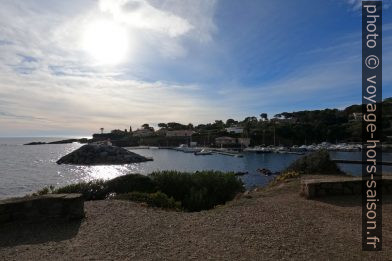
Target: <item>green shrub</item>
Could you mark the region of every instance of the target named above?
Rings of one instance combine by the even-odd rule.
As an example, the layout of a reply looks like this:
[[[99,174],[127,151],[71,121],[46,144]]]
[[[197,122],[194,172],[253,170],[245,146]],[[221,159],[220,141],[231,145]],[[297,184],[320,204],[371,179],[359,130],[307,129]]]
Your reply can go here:
[[[61,193],[81,193],[86,200],[98,200],[105,199],[110,193],[114,193],[118,194],[131,192],[135,191],[144,192],[156,192],[155,187],[153,182],[149,177],[138,174],[127,174],[129,175],[120,176],[111,180],[106,181],[100,180],[93,181],[87,182],[82,182],[65,186],[55,190],[54,193],[60,194]]]
[[[130,174],[126,175],[120,176],[106,182],[107,187],[109,192],[114,193],[120,194],[125,193],[136,191],[141,192],[154,192],[156,191],[155,186],[152,180],[148,176],[137,174]]]
[[[107,198],[109,194],[114,193],[119,197],[125,197],[140,198],[152,205],[157,204],[158,207],[172,206],[171,197],[173,202],[181,202],[182,208],[188,211],[198,211],[212,208],[217,205],[222,204],[234,198],[236,194],[244,190],[242,181],[232,173],[226,173],[215,171],[204,171],[193,173],[188,173],[173,171],[164,171],[162,172],[155,172],[148,176],[133,174],[118,177],[108,181],[101,180],[88,182],[83,182],[66,186],[55,190],[54,193],[81,193],[86,200],[97,200]],[[164,198],[167,195],[169,199]],[[161,193],[156,192],[161,190]]]
[[[54,191],[54,193],[58,194],[67,193],[81,193],[86,200],[98,200],[105,199],[107,195],[109,192],[106,184],[105,181],[101,180],[94,180],[96,181],[85,182],[81,182],[76,184],[72,184],[59,188]]]
[[[54,192],[55,191],[55,187],[52,185],[50,185],[50,186],[42,188],[43,189],[36,191],[38,192],[33,193],[32,196],[36,196],[50,194]]]
[[[182,201],[189,191],[192,186],[192,179],[190,173],[185,173],[174,171],[164,171],[160,172],[154,172],[151,174],[149,176],[155,184],[158,190],[170,196],[171,196],[177,200]]]
[[[297,172],[301,174],[344,174],[339,168],[335,162],[331,161],[328,151],[322,150],[304,156],[300,158],[291,164],[285,171],[292,171]]]
[[[182,208],[180,203],[175,201],[173,197],[169,197],[165,194],[161,192],[157,191],[159,192],[152,193],[136,192],[132,192],[124,194],[119,194],[113,197],[114,199],[127,200],[139,202],[144,202],[148,204],[148,206],[161,208],[168,209],[174,209],[178,210]]]
[[[172,197],[176,200],[182,202],[182,206],[185,210],[192,211],[198,211],[212,208],[217,205],[222,204],[234,198],[236,194],[243,191],[244,189],[242,181],[235,176],[234,173],[224,173],[216,171],[202,171],[190,174],[174,171],[153,172],[150,176],[155,183],[158,190]]]

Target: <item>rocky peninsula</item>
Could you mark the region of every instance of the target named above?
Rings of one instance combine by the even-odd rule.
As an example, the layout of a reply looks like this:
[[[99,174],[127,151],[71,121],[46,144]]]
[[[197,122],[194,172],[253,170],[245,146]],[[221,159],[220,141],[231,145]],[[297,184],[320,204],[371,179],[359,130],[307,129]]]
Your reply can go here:
[[[114,146],[107,145],[103,145],[87,144],[61,158],[57,162],[57,164],[64,164],[87,165],[102,165],[125,164],[137,163],[149,161],[153,160],[129,151],[123,148]]]
[[[50,142],[40,142],[42,141],[34,142],[30,142],[23,145],[36,145],[59,144],[67,144],[76,142],[84,144],[88,142],[89,140],[86,138],[83,138],[79,139],[69,139],[61,140]]]

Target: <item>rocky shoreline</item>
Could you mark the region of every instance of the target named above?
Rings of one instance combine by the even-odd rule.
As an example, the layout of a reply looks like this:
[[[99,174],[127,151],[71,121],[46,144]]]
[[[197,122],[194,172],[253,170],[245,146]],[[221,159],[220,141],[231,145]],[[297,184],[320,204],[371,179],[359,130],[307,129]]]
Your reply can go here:
[[[102,165],[125,164],[137,163],[149,161],[153,160],[129,151],[123,148],[107,145],[103,145],[87,144],[72,152],[66,155],[59,159],[56,163],[59,164],[89,165]]]
[[[42,141],[34,142],[30,142],[23,145],[39,145],[62,144],[67,144],[71,143],[76,142],[84,144],[88,142],[89,140],[87,138],[83,138],[81,139],[69,139],[56,141],[50,142],[40,142]]]

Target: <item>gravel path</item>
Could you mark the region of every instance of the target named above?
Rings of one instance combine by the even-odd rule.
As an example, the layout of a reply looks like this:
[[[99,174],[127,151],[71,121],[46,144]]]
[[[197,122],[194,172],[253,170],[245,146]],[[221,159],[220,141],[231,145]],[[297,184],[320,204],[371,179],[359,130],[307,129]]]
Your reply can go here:
[[[383,229],[384,243],[382,252],[368,253],[361,251],[361,208],[359,199],[352,197],[330,198],[324,201],[306,200],[298,196],[299,186],[298,181],[292,181],[273,188],[251,193],[213,210],[194,213],[175,212],[149,208],[132,202],[112,200],[85,202],[86,217],[83,221],[72,224],[59,224],[51,223],[31,226],[25,225],[11,224],[0,228],[0,260],[182,260],[186,259],[203,260],[368,260],[392,260],[392,225],[389,221],[392,217],[392,205],[385,202],[391,199],[384,200],[383,211],[384,225]]]

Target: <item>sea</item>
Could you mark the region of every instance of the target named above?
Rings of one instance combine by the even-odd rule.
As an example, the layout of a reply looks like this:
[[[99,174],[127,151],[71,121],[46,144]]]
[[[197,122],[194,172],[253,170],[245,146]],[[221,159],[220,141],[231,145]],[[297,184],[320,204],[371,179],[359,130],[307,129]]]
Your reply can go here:
[[[203,170],[211,170],[243,172],[249,173],[240,177],[247,188],[265,186],[275,177],[262,175],[257,172],[257,168],[267,168],[274,172],[281,171],[300,156],[291,154],[277,154],[273,153],[265,154],[245,153],[243,158],[221,155],[211,155],[199,156],[189,153],[166,149],[128,149],[134,152],[155,159],[152,161],[134,164],[120,165],[88,166],[58,165],[55,161],[83,145],[78,143],[27,146],[22,144],[35,141],[50,142],[65,139],[64,137],[38,137],[30,138],[0,138],[0,199],[29,194],[50,185],[57,187],[82,181],[89,181],[99,179],[111,179],[121,175],[132,173],[148,174],[154,171],[173,170],[192,172]],[[338,159],[361,159],[361,152],[331,152],[331,157]],[[353,175],[361,175],[361,165],[351,164],[339,164],[342,170]],[[383,158],[387,161],[392,161],[392,153],[384,153]],[[383,166],[383,172],[392,174],[392,167]]]

